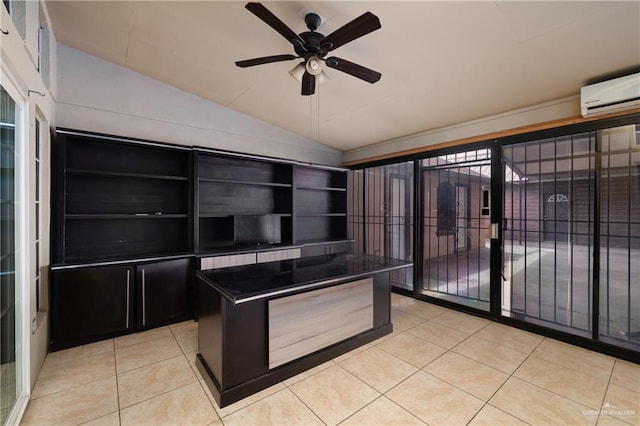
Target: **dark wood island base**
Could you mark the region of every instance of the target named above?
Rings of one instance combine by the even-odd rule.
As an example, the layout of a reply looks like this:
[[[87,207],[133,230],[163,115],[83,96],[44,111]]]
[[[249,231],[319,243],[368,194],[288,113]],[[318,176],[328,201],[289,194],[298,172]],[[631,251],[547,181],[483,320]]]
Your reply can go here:
[[[408,266],[405,262],[365,255],[340,254],[281,261],[198,273],[198,302],[199,324],[197,366],[219,406],[223,407],[377,339],[394,331],[390,319],[390,271]]]

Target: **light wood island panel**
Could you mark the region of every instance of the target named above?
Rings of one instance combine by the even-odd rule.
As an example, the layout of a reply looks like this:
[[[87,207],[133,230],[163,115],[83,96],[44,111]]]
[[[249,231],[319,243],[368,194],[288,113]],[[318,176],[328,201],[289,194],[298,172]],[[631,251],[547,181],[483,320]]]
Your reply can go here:
[[[373,278],[367,278],[343,285],[326,288],[268,301],[269,348],[268,355],[270,369],[316,351],[373,328]]]

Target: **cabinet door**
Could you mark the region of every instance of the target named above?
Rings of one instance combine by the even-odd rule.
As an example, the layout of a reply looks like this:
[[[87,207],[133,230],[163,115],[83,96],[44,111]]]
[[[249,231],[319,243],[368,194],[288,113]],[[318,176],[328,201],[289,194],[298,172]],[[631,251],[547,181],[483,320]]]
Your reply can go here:
[[[120,266],[116,267],[99,267],[53,271],[53,278],[51,286],[51,348],[55,350],[82,344],[124,333],[134,328],[133,308],[134,280],[134,271],[132,267]]]
[[[140,265],[137,268],[137,289],[138,293],[137,314],[138,328],[147,328],[182,319],[187,319],[192,316],[190,282],[190,259],[179,259]]]

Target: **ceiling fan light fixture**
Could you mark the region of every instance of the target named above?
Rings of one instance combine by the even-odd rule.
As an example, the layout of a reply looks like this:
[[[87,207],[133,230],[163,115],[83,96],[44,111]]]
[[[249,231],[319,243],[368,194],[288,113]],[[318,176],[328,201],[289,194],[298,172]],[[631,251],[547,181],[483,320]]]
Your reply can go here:
[[[329,79],[329,76],[323,70],[319,73],[321,74],[318,74],[317,79],[318,84],[322,84],[325,82]]]
[[[302,81],[302,77],[306,69],[305,68],[305,64],[306,63],[302,62],[298,64],[295,67],[289,71],[289,74],[300,83]]]
[[[319,75],[322,71],[322,62],[315,56],[311,56],[306,62],[306,71],[310,74],[314,75],[315,76]]]

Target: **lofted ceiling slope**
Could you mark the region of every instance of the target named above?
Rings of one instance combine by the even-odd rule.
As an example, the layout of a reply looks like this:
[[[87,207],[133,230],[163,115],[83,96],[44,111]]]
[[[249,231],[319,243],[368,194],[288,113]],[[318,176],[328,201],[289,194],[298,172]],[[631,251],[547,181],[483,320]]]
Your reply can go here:
[[[319,31],[326,35],[369,10],[380,18],[383,28],[335,50],[335,55],[383,73],[380,81],[372,85],[330,68],[326,70],[330,80],[318,87],[314,97],[300,96],[300,84],[287,73],[297,61],[275,63],[242,69],[233,65],[236,60],[294,52],[290,43],[244,8],[244,2],[202,1],[53,1],[47,3],[56,37],[62,43],[277,126],[344,151],[384,141],[578,94],[581,86],[594,77],[640,65],[640,1],[471,2],[401,2],[317,1],[267,2],[262,3],[297,33],[305,31],[304,13],[310,10],[324,17]]]

